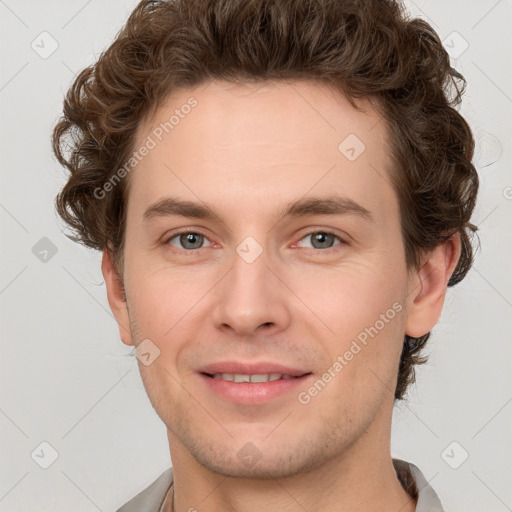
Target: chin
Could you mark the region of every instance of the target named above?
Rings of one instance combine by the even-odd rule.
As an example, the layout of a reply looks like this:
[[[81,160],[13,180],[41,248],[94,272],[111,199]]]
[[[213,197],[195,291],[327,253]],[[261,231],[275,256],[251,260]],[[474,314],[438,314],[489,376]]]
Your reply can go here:
[[[310,472],[325,464],[326,456],[325,450],[320,447],[308,446],[297,440],[297,445],[287,445],[281,440],[277,440],[277,444],[266,442],[263,438],[260,442],[252,443],[251,441],[243,442],[231,441],[229,446],[221,446],[208,443],[209,449],[205,450],[196,442],[193,447],[189,447],[191,454],[199,463],[211,472],[228,477],[266,480],[271,479],[292,477],[296,475]]]

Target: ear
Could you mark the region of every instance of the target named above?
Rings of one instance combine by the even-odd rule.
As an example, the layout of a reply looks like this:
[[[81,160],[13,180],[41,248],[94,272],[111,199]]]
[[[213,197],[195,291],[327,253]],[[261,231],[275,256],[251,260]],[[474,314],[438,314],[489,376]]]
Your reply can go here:
[[[460,237],[457,233],[427,254],[420,269],[411,272],[409,280],[408,310],[405,334],[414,337],[423,336],[431,330],[439,320],[446,295],[448,281],[456,266],[460,257],[461,249]]]
[[[126,300],[125,300],[123,284],[114,267],[112,253],[108,248],[103,250],[102,265],[102,272],[106,286],[108,300],[110,307],[118,325],[120,338],[127,345],[133,345],[132,337],[129,327],[129,318]]]

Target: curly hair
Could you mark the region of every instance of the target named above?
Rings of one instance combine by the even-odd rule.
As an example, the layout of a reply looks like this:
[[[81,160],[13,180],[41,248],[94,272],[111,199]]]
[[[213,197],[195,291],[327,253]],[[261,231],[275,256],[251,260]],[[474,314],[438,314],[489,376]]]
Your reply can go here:
[[[143,0],[138,4],[113,42],[93,65],[86,68],[77,76],[65,97],[62,116],[54,128],[52,141],[54,154],[69,173],[67,182],[55,200],[56,211],[71,229],[69,238],[92,248],[112,252],[117,274],[122,284],[126,203],[130,179],[123,179],[102,198],[97,193],[128,160],[134,149],[134,137],[141,120],[155,110],[168,95],[179,88],[193,87],[212,79],[252,82],[275,80],[319,80],[337,89],[356,107],[358,98],[371,98],[388,127],[393,164],[390,176],[400,203],[401,227],[407,265],[419,268],[422,256],[453,235],[458,234],[461,240],[461,256],[447,286],[452,286],[463,279],[473,263],[471,236],[477,229],[470,221],[480,181],[472,163],[474,140],[468,124],[456,109],[465,88],[465,78],[451,67],[449,57],[438,36],[429,24],[420,19],[410,19],[398,0]],[[409,385],[415,380],[414,367],[426,361],[420,354],[429,337],[428,333],[418,338],[405,337],[397,378],[395,399],[402,399]]]

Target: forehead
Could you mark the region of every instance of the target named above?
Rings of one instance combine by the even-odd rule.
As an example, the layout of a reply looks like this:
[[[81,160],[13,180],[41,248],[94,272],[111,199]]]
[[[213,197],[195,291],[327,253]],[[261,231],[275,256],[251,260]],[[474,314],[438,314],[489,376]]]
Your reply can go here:
[[[179,90],[168,96],[155,113],[140,124],[135,139],[134,150],[151,146],[130,175],[129,204],[141,213],[144,206],[168,194],[194,200],[214,201],[227,209],[243,206],[249,210],[261,211],[272,204],[279,210],[287,199],[294,200],[311,192],[317,195],[329,192],[356,197],[363,202],[372,203],[374,208],[387,207],[395,200],[389,177],[390,158],[385,123],[367,99],[358,101],[359,111],[340,93],[323,83],[309,81],[289,82],[284,81],[255,84],[236,84],[219,81],[212,81],[199,87]]]

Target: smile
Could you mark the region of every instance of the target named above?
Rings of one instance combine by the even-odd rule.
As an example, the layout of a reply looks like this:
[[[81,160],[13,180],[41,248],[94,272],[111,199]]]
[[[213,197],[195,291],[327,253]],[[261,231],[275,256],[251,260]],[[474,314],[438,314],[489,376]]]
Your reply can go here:
[[[292,376],[288,374],[274,373],[252,374],[220,373],[211,374],[202,372],[198,374],[206,387],[205,391],[209,396],[220,398],[226,401],[242,405],[262,405],[278,399],[295,399],[297,391],[302,385],[305,389],[311,379],[315,378],[311,372],[298,376]]]
[[[283,379],[289,379],[298,378],[290,375],[276,373],[262,374],[255,374],[251,375],[245,374],[219,373],[213,375],[213,379],[220,379],[232,382],[241,383],[261,383],[273,381]]]

